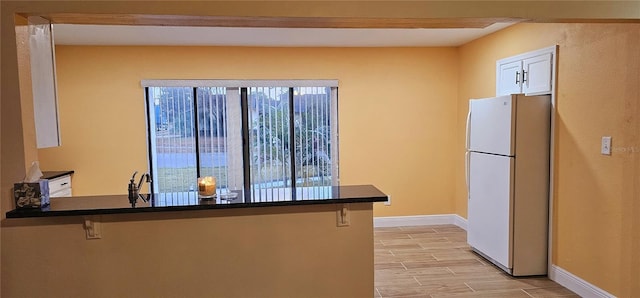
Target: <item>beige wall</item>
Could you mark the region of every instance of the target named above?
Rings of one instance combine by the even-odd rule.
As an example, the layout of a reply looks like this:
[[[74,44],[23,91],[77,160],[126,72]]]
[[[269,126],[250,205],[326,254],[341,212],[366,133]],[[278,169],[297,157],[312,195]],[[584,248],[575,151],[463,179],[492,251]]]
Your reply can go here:
[[[640,262],[639,204],[638,117],[638,24],[616,25],[545,25],[523,24],[461,47],[457,62],[460,82],[457,98],[457,128],[454,132],[458,150],[449,158],[456,158],[453,168],[459,171],[464,168],[462,159],[466,102],[469,97],[492,96],[494,92],[495,60],[507,56],[557,43],[560,47],[560,56],[555,139],[556,143],[554,209],[554,262],[591,283],[621,297],[640,297]],[[547,17],[566,18],[621,18],[640,19],[637,1],[616,1],[613,9],[603,9],[604,1],[559,1],[555,4],[538,5],[537,1],[518,1],[495,3],[480,1],[404,2],[401,6],[385,3],[359,5],[349,1],[328,7],[320,2],[300,1],[294,5],[290,2],[266,2],[260,5],[253,2],[198,2],[188,6],[175,1],[151,6],[149,2],[114,2],[2,1],[1,17],[2,29],[1,115],[0,202],[2,213],[12,208],[11,185],[25,174],[25,165],[36,150],[28,132],[23,134],[13,20],[13,12],[151,13],[248,15],[331,16],[342,15],[362,17],[372,16],[393,17],[485,17],[516,16],[543,20]],[[5,237],[11,221],[2,220],[2,279],[5,279],[6,250],[14,252],[23,244],[18,237]],[[455,199],[448,203],[458,214],[466,216],[466,210],[463,173],[456,174]],[[598,142],[601,135],[613,135],[614,153],[610,158],[598,155]],[[376,207],[376,215],[403,214],[405,208],[397,205],[394,189],[382,189],[393,195],[394,205],[389,208]],[[76,237],[80,223],[74,222],[69,231],[63,229],[56,240]],[[138,249],[144,248],[144,243],[132,242],[132,246]],[[344,172],[342,178],[357,182],[353,177]],[[45,232],[58,229],[42,227]],[[91,270],[91,274],[100,274],[100,270]]]
[[[464,135],[468,98],[495,96],[495,60],[551,45],[558,44],[558,74],[554,139],[555,143],[553,209],[553,263],[597,286],[619,297],[638,297],[640,293],[640,223],[637,218],[640,213],[640,118],[640,24],[520,24],[460,47],[460,85],[458,119],[456,175],[456,213],[465,216],[467,211],[464,177]],[[612,156],[600,156],[600,137],[612,135]]]
[[[17,56],[15,42],[14,13],[46,14],[55,13],[114,14],[156,14],[179,15],[230,16],[338,17],[357,18],[361,20],[372,18],[402,19],[423,18],[445,19],[445,23],[460,18],[468,20],[472,18],[517,18],[546,21],[557,19],[569,20],[590,19],[639,19],[638,12],[640,3],[632,1],[561,1],[540,5],[539,1],[502,1],[498,4],[492,1],[334,1],[329,5],[323,1],[197,1],[185,5],[183,1],[162,1],[161,5],[152,1],[86,1],[82,2],[66,1],[1,1],[2,35],[3,39],[1,56],[2,62],[2,121],[0,125],[2,132],[2,141],[0,203],[2,211],[11,209],[11,188],[13,183],[24,176],[26,165],[31,157],[36,155],[32,131],[25,131],[26,141],[23,136],[18,75]],[[384,211],[376,210],[376,214],[389,215],[391,208]],[[31,130],[30,124],[25,128]]]
[[[62,147],[42,149],[38,151],[42,168],[46,170],[75,169],[73,180],[74,195],[113,194],[126,193],[126,184],[133,171],[147,169],[147,156],[144,93],[139,81],[145,79],[339,79],[340,180],[342,184],[373,184],[394,198],[391,206],[375,205],[376,216],[453,213],[454,170],[451,149],[455,144],[457,80],[458,73],[456,48],[239,48],[195,47],[111,47],[57,46],[57,60],[59,105]]]
[[[374,297],[373,232],[371,203],[350,204],[350,226],[336,228],[336,205],[298,206],[124,215],[102,215],[101,229],[102,239],[86,240],[81,217],[14,219],[3,223],[2,240],[2,297],[346,297]]]

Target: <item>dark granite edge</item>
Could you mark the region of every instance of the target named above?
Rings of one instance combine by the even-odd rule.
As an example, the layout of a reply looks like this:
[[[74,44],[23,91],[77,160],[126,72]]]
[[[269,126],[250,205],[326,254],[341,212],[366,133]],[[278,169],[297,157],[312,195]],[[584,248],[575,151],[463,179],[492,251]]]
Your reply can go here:
[[[69,175],[74,174],[74,170],[67,170],[65,171],[43,171],[43,174],[42,179],[53,179],[67,175]]]
[[[127,208],[84,209],[82,210],[71,210],[49,211],[44,212],[40,210],[24,209],[16,209],[6,213],[6,218],[22,218],[45,217],[74,216],[92,215],[113,214],[150,213],[181,211],[216,210],[226,209],[249,208],[288,206],[314,205],[335,204],[360,203],[370,203],[387,201],[387,196],[382,197],[373,197],[338,199],[310,200],[287,201],[269,202],[242,203],[226,204],[194,205],[157,207]]]

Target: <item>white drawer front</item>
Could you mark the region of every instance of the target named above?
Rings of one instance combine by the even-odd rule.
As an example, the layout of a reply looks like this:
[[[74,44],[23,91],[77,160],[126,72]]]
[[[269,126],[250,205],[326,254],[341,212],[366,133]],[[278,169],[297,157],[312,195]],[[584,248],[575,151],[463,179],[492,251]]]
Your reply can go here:
[[[64,189],[70,189],[71,187],[71,177],[70,175],[66,175],[64,176],[49,180],[49,186],[50,194],[52,194]]]
[[[72,189],[70,188],[66,189],[63,189],[59,191],[54,193],[50,193],[50,197],[71,197],[72,195]]]

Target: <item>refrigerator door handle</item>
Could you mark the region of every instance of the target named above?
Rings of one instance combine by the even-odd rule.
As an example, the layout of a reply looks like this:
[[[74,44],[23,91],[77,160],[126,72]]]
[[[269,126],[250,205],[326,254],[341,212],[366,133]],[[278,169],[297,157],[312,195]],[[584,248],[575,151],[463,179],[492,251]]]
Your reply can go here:
[[[471,106],[471,101],[470,103],[467,117],[466,128],[466,148],[467,152],[465,154],[465,176],[468,199],[470,199],[470,175],[469,171],[470,171],[469,167],[470,167],[469,161],[470,139],[471,111],[472,113]]]
[[[471,111],[471,105],[469,105],[469,109],[467,117],[466,126],[466,149],[469,150],[470,148],[470,131]]]
[[[465,176],[466,184],[468,199],[470,199],[470,165],[469,154],[471,154],[467,151],[465,154]]]

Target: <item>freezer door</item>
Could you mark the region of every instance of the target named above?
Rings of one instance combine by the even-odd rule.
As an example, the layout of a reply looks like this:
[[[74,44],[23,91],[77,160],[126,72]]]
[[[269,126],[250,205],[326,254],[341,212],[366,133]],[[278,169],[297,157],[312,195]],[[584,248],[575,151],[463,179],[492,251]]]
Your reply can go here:
[[[510,157],[471,152],[469,158],[469,189],[468,212],[468,241],[469,245],[496,261],[506,268],[512,268],[512,232],[513,214],[514,158]]]
[[[516,95],[509,95],[492,98],[480,99],[472,99],[469,103],[468,130],[467,134],[468,142],[468,150],[471,151],[513,156],[515,155],[515,113],[516,103],[515,99]]]

